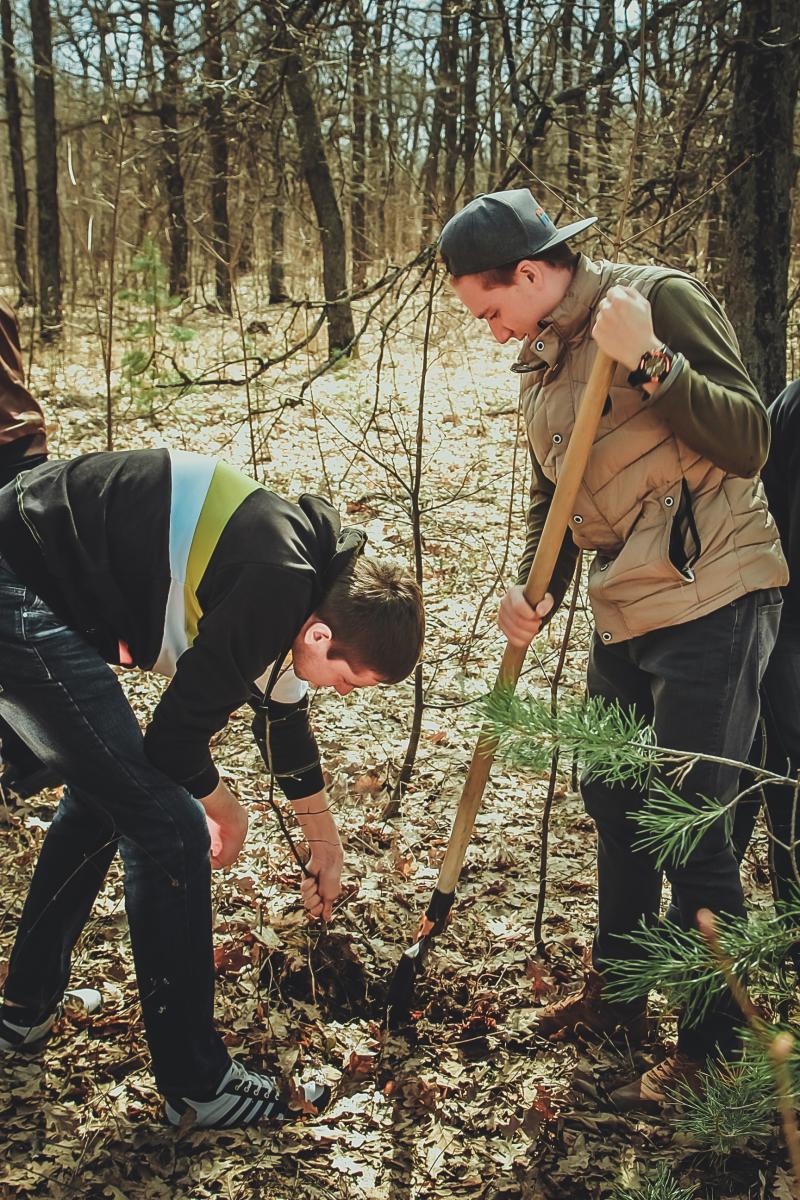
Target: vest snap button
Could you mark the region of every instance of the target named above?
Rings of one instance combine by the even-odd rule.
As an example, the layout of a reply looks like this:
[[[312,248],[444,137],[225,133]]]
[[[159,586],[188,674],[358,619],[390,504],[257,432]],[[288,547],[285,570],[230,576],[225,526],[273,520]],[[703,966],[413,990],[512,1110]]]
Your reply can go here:
[[[610,565],[608,560],[601,560],[599,566],[599,571],[605,571],[608,567]]]
[[[583,519],[581,515],[576,513],[573,517],[573,521],[576,525],[582,523]]]
[[[557,445],[562,443],[562,435],[555,433],[552,439],[553,443]]]
[[[535,343],[534,347],[536,351],[541,353],[545,348],[545,344],[543,340],[539,339]]]
[[[674,500],[672,496],[667,496],[664,501],[665,507],[672,507],[674,503]]]
[[[603,641],[607,643],[612,640],[612,634],[609,632],[603,632],[601,635]]]

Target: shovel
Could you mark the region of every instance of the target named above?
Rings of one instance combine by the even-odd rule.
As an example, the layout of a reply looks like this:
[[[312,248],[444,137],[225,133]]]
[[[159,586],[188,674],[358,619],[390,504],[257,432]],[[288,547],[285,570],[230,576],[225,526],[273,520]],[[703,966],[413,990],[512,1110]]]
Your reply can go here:
[[[425,957],[433,939],[443,928],[453,903],[456,887],[498,743],[484,727],[480,732],[469,768],[436,886],[425,914],[421,919],[415,941],[403,954],[395,970],[387,995],[387,1025],[394,1030],[408,1021],[416,977],[423,971]],[[606,355],[598,350],[575,420],[546,520],[524,590],[525,599],[534,608],[546,594],[585,471],[604,404],[608,395],[616,364]],[[528,649],[509,645],[505,649],[494,689],[514,690]]]

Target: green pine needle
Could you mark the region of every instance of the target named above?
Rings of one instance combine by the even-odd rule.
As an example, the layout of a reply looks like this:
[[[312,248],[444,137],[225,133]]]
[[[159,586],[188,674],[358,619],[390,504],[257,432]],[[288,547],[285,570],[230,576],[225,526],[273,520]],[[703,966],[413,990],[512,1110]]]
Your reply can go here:
[[[701,806],[683,797],[670,788],[661,778],[655,777],[650,782],[649,793],[640,811],[632,813],[632,818],[643,834],[635,844],[635,848],[652,852],[659,870],[669,863],[678,866],[686,863],[708,831],[720,820],[725,820],[730,834],[732,804],[724,805],[712,798],[700,797]]]
[[[714,962],[707,944],[697,929],[685,931],[670,922],[665,921],[649,926],[642,923],[633,933],[619,936],[634,947],[636,957],[612,961],[606,970],[609,997],[623,1002],[639,1000],[653,989],[665,994],[671,1004],[685,1007],[687,1024],[696,1024],[706,1015],[717,997],[727,989],[724,976]],[[800,936],[800,907],[787,905],[778,913],[759,912],[749,917],[734,918],[721,916],[717,918],[720,947],[731,962],[735,976],[776,1001],[792,997],[792,986],[781,976],[781,965]]]
[[[617,1183],[612,1194],[612,1200],[694,1200],[697,1194],[694,1188],[685,1189],[680,1186],[666,1164],[660,1164],[654,1176],[648,1179],[639,1180],[634,1184]]]
[[[615,703],[611,704],[597,697],[563,702],[554,715],[549,702],[532,696],[522,697],[507,689],[496,689],[484,700],[483,709],[488,742],[496,741],[498,754],[515,765],[534,772],[547,770],[554,751],[578,754],[588,774],[610,783],[645,784],[650,770],[656,761],[654,735],[650,726]]]
[[[680,1109],[673,1122],[676,1129],[691,1136],[701,1148],[715,1157],[722,1159],[749,1142],[764,1143],[772,1137],[776,1118],[772,1069],[764,1050],[752,1036],[748,1035],[742,1057],[736,1062],[723,1062],[712,1065],[702,1076],[702,1089],[698,1094],[683,1084],[672,1094]]]

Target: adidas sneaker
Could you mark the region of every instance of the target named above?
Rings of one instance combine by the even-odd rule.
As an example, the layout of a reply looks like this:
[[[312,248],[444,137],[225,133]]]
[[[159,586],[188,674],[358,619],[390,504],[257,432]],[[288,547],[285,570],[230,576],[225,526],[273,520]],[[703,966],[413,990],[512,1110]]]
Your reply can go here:
[[[100,992],[91,988],[68,990],[61,1001],[51,1013],[44,1015],[25,1008],[4,1003],[0,1007],[0,1050],[8,1052],[33,1050],[40,1046],[48,1037],[56,1021],[63,1011],[65,1006],[78,1007],[85,1012],[90,1013],[97,1011],[101,1005],[102,999]]]
[[[193,1126],[207,1128],[230,1128],[248,1126],[263,1120],[277,1123],[291,1119],[299,1115],[282,1098],[274,1080],[270,1077],[250,1070],[234,1059],[212,1098],[200,1101],[186,1097],[166,1097],[165,1109],[167,1120],[178,1127],[188,1110],[193,1110],[195,1115]],[[302,1098],[319,1112],[324,1108],[330,1097],[330,1088],[317,1083],[307,1082],[301,1085]]]

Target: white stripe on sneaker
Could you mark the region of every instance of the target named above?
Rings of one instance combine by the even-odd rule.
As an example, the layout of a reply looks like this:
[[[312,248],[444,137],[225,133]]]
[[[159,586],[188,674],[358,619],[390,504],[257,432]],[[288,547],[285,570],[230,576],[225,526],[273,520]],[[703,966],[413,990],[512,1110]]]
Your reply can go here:
[[[165,1115],[172,1125],[180,1125],[183,1115],[189,1110],[194,1111],[196,1127],[225,1128],[243,1127],[261,1120],[283,1121],[301,1115],[291,1111],[281,1099],[275,1080],[271,1077],[249,1070],[236,1060],[232,1060],[228,1070],[218,1086],[216,1094],[208,1100],[195,1100],[189,1097],[165,1097]],[[312,1081],[302,1084],[303,1095],[307,1102],[314,1104],[318,1111],[326,1104],[330,1094],[329,1089]]]
[[[219,1123],[222,1128],[228,1128],[237,1124],[243,1125],[247,1123],[244,1117],[244,1110],[252,1108],[251,1102],[245,1097],[240,1097],[233,1107]]]

